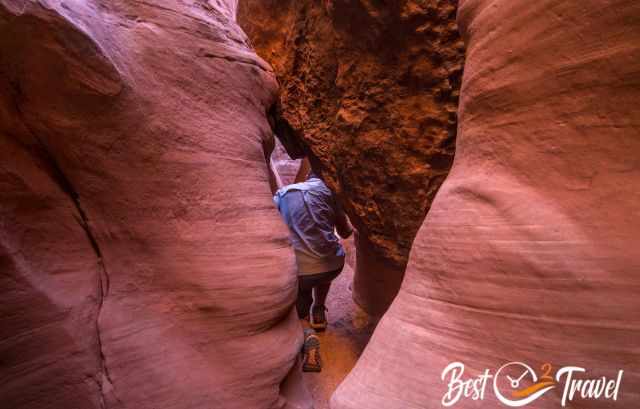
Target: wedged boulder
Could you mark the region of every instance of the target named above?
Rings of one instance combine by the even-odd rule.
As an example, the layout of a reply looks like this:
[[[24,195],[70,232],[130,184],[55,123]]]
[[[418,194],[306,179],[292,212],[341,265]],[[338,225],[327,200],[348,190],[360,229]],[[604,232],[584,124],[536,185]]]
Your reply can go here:
[[[541,364],[552,364],[551,376],[563,366],[585,367],[586,374],[575,374],[576,379],[616,378],[619,370],[624,371],[617,401],[576,397],[566,408],[636,408],[640,399],[640,256],[637,251],[640,246],[640,176],[637,108],[640,104],[640,4],[631,0],[571,2],[514,0],[461,0],[458,21],[468,48],[459,114],[460,121],[455,162],[415,240],[401,291],[378,326],[360,361],[332,397],[332,409],[441,408],[451,374],[441,380],[444,368],[455,361],[465,364],[464,381],[512,361],[527,363],[542,377]],[[483,401],[462,397],[452,408],[501,408],[489,381]],[[560,406],[566,377],[531,406],[552,409]]]
[[[289,406],[280,386],[293,366],[302,339],[299,325],[291,311],[296,285],[295,262],[287,241],[287,231],[272,204],[262,143],[272,135],[266,114],[275,100],[277,83],[269,65],[255,55],[235,20],[236,2],[88,1],[83,2],[0,0],[0,298],[0,400],[5,408],[280,408]],[[282,387],[293,396],[300,393],[301,385],[293,378]]]
[[[382,264],[372,269],[373,263],[359,267],[355,273],[358,282],[401,282],[411,245],[435,194],[448,172],[453,158],[457,120],[456,113],[463,63],[464,49],[455,22],[456,0],[401,0],[388,2],[357,0],[312,1],[308,0],[240,0],[239,20],[260,55],[272,64],[281,84],[280,115],[286,141],[297,138],[310,157],[315,168],[337,194],[352,221],[368,241],[368,247]],[[390,285],[381,294],[380,287],[355,286],[354,292],[361,305],[371,313],[386,309],[398,286]]]

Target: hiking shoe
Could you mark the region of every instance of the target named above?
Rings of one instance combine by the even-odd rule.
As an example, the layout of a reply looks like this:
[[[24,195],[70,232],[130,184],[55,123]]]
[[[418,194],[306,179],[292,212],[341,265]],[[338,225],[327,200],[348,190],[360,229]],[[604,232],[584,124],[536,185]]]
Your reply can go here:
[[[320,341],[316,334],[312,334],[307,336],[305,335],[305,339],[303,347],[303,372],[320,372],[322,368],[320,353]]]
[[[306,339],[310,336],[315,334],[315,332],[313,329],[309,328],[305,328],[304,330],[303,328],[303,338],[306,342]]]
[[[320,306],[312,305],[311,309],[310,318],[310,327],[318,331],[324,331],[327,327],[327,319],[326,314],[327,308],[324,306]]]

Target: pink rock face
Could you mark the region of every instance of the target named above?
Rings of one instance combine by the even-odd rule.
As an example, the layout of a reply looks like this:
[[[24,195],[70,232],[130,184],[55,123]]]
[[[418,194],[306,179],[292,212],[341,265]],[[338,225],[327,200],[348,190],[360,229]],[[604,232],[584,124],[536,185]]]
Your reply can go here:
[[[299,159],[295,160],[290,158],[285,149],[277,139],[276,144],[273,154],[272,152],[272,161],[275,171],[278,175],[282,184],[286,185],[295,183],[295,179],[301,165],[302,160]]]
[[[81,2],[0,0],[0,297],[0,406],[8,408],[280,408],[288,404],[279,387],[292,367],[302,338],[298,322],[290,313],[295,294],[296,277],[293,256],[288,246],[286,228],[272,205],[261,141],[271,135],[265,113],[274,101],[277,85],[270,67],[255,55],[235,22],[235,1],[140,2],[111,0]],[[300,391],[295,381],[284,385],[294,394]]]
[[[458,361],[465,364],[464,380],[512,361],[526,362],[541,376],[541,364],[552,364],[552,376],[562,366],[579,366],[588,371],[577,378],[617,377],[618,370],[625,370],[617,401],[576,398],[565,407],[637,409],[640,398],[640,254],[640,216],[640,175],[638,125],[640,54],[640,4],[631,0],[574,2],[511,0],[461,0],[458,20],[468,48],[461,98],[459,137],[454,165],[415,241],[401,291],[379,325],[358,364],[332,398],[332,409],[384,409],[440,408],[448,388],[441,376],[447,364]],[[462,396],[452,408],[503,408],[489,386],[482,401]],[[560,408],[565,377],[561,383],[526,408]]]

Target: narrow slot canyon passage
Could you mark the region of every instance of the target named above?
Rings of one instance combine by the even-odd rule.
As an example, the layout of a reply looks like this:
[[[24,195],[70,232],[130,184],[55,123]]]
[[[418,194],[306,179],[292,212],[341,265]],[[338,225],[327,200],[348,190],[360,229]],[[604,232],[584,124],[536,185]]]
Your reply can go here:
[[[339,385],[353,368],[369,340],[375,327],[375,322],[354,303],[350,287],[353,279],[353,268],[347,264],[340,275],[333,281],[331,291],[327,300],[328,316],[328,326],[326,330],[318,333],[321,345],[320,349],[323,362],[322,372],[317,373],[305,372],[303,377],[313,399],[314,409],[329,409],[329,400]]]
[[[0,0],[0,409],[492,409],[512,407],[527,409],[639,409],[640,397],[640,1],[636,0]],[[306,325],[324,326],[323,309],[301,308],[312,312],[309,325],[299,320],[295,294],[325,287],[330,278],[326,329],[304,340]],[[303,156],[314,170],[305,184],[280,193],[275,185],[294,183]],[[319,344],[322,371],[313,363],[299,359]]]
[[[322,361],[322,372],[303,372],[304,383],[312,399],[313,409],[330,409],[329,403],[332,395],[339,385],[353,368],[369,340],[377,322],[376,318],[368,314],[355,303],[352,295],[353,287],[354,271],[356,267],[356,250],[353,236],[347,239],[340,240],[346,252],[346,262],[342,271],[338,277],[332,281],[331,288],[326,302],[328,321],[327,330],[315,332],[320,341],[320,353]],[[274,169],[283,185],[293,184],[302,160],[292,160],[288,155],[280,142],[276,140],[276,146],[271,157]]]

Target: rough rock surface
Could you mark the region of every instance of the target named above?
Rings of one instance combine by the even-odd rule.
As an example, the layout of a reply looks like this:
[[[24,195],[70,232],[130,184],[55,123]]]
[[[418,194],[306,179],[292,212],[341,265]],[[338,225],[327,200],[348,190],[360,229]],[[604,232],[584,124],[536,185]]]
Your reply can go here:
[[[293,256],[287,242],[287,232],[271,202],[261,141],[272,134],[265,114],[276,98],[277,83],[270,67],[253,53],[235,20],[236,1],[111,1],[0,0],[0,381],[0,406],[10,408],[177,408],[281,408],[288,404],[279,387],[295,361],[301,338],[299,323],[291,313],[296,281]]]
[[[449,363],[459,361],[466,365],[465,377],[479,375],[487,368],[494,371],[507,361],[524,361],[539,371],[541,364],[551,362],[554,370],[570,364],[588,369],[582,378],[615,377],[619,369],[625,370],[618,401],[576,399],[565,407],[635,409],[640,401],[640,253],[640,216],[640,149],[638,107],[640,103],[640,3],[630,0],[569,2],[516,0],[461,0],[458,20],[468,48],[460,108],[460,123],[455,162],[415,240],[401,291],[377,328],[361,359],[333,396],[332,409],[410,409],[439,408],[447,387],[440,374]],[[455,408],[484,408],[501,406],[489,388],[483,401],[462,398]],[[560,407],[561,385],[532,404],[541,409]]]
[[[456,0],[406,0],[387,2],[360,0],[311,1],[307,0],[240,0],[239,20],[259,54],[273,65],[281,84],[281,115],[291,126],[306,147],[316,169],[320,169],[328,184],[339,196],[353,222],[371,242],[373,252],[394,266],[395,274],[402,274],[411,244],[434,195],[448,171],[453,157],[456,126],[456,112],[463,58],[463,48],[455,22]]]

